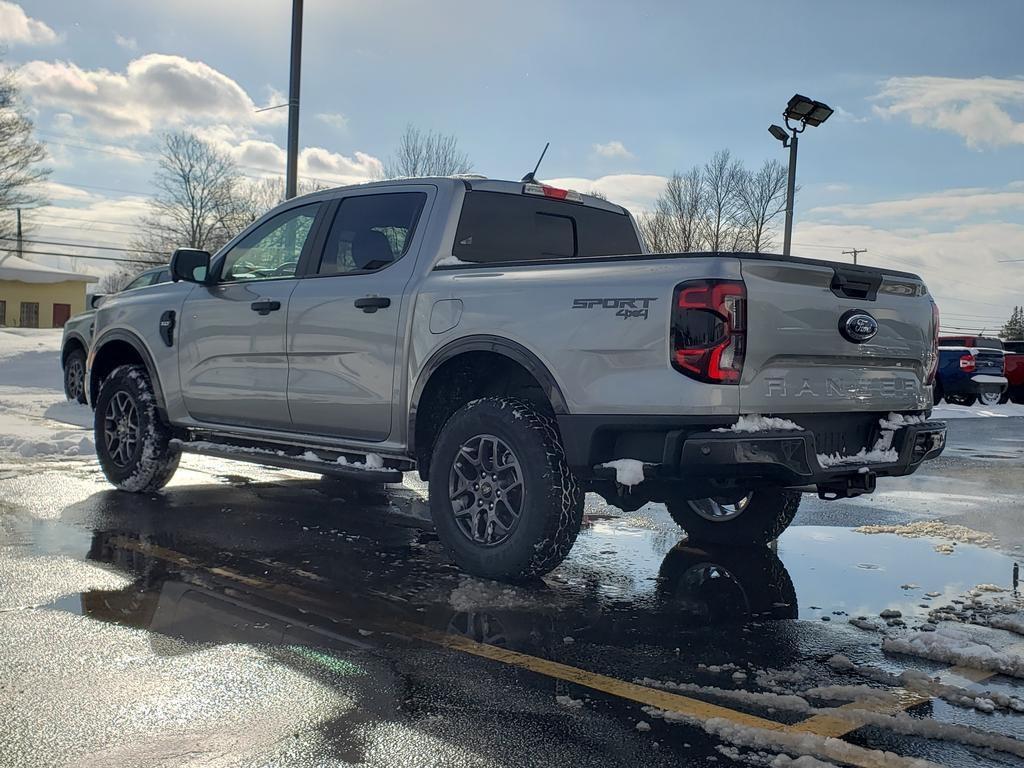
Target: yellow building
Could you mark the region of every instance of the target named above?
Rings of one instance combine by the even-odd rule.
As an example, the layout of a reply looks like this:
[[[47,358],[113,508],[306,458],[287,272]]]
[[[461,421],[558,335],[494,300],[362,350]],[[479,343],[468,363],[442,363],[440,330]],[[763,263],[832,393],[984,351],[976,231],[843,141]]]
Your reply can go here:
[[[88,283],[97,281],[96,277],[33,263],[12,254],[6,256],[0,255],[0,326],[42,328],[60,328],[72,316],[86,310],[86,287]]]

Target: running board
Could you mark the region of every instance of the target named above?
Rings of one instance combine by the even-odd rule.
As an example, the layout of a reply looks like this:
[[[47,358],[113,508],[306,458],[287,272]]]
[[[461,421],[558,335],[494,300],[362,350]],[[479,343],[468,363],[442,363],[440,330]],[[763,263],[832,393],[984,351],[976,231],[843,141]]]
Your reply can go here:
[[[331,454],[331,458],[321,458],[329,453],[308,451],[301,455],[291,455],[275,450],[215,443],[207,441],[187,441],[173,438],[169,445],[183,452],[319,474],[356,480],[385,483],[400,483],[404,477],[402,471],[388,467],[378,469],[365,467],[365,461],[357,463],[338,463],[339,454]]]

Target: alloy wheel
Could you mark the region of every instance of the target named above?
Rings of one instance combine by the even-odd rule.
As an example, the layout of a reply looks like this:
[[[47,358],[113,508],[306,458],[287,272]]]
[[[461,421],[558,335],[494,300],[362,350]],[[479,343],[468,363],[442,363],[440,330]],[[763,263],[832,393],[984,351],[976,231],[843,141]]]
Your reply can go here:
[[[138,412],[134,400],[128,392],[117,391],[107,405],[104,416],[104,438],[107,451],[112,461],[119,467],[126,467],[133,460],[140,437]]]
[[[753,497],[753,491],[738,500],[730,501],[716,497],[692,500],[688,500],[688,504],[693,511],[703,519],[713,522],[727,522],[740,516],[749,505]]]
[[[462,444],[452,464],[449,479],[449,495],[452,512],[461,533],[477,545],[495,546],[505,541],[512,533],[519,521],[525,499],[523,472],[518,459],[508,444],[496,436],[483,434],[472,437]]]

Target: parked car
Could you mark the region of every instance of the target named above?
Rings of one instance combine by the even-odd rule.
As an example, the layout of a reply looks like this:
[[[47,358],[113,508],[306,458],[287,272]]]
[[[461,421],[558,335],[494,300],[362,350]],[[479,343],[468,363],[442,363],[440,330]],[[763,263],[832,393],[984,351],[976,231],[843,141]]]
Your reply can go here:
[[[86,403],[85,375],[87,355],[92,336],[96,310],[106,297],[102,294],[95,294],[90,299],[90,309],[71,318],[65,323],[61,346],[61,362],[66,398],[81,403]],[[121,290],[127,291],[159,283],[170,282],[169,266],[143,271]]]
[[[1024,341],[1003,341],[1005,355],[1004,359],[1005,375],[1008,381],[1008,387],[1000,399],[1000,403],[1005,403],[1011,401],[1017,404],[1024,404]]]
[[[946,424],[929,420],[938,342],[938,312],[921,278],[906,272],[767,254],[725,253],[647,254],[629,212],[608,201],[540,184],[481,179],[437,178],[388,181],[318,192],[284,203],[247,228],[216,254],[180,248],[170,262],[173,282],[108,298],[98,310],[87,378],[100,464],[110,483],[129,492],[151,492],[169,482],[182,451],[379,482],[399,482],[403,471],[416,470],[429,482],[431,514],[441,543],[458,566],[478,576],[519,579],[546,573],[566,557],[582,525],[584,489],[617,499],[623,486],[665,504],[692,540],[736,546],[761,545],[779,536],[793,520],[803,491],[831,500],[871,493],[877,477],[908,475],[944,449]]]
[[[936,405],[944,398],[948,403],[970,407],[977,402],[989,406],[999,403],[1007,386],[1007,380],[1004,374],[1004,354],[1002,341],[997,338],[973,336],[944,336],[939,339],[939,364],[934,391],[934,401]]]

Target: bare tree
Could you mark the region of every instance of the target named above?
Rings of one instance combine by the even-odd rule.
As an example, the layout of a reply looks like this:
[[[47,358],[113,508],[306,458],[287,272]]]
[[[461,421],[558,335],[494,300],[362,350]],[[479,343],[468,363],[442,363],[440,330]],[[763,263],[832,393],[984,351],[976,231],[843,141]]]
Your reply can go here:
[[[445,135],[432,131],[425,132],[409,123],[401,138],[396,152],[384,162],[384,178],[420,177],[431,176],[447,176],[471,172],[474,166],[467,155],[459,149],[457,138],[452,134]]]
[[[705,210],[702,219],[702,227],[704,246],[710,251],[735,250],[740,243],[740,238],[736,230],[741,227],[742,207],[739,194],[744,180],[743,168],[739,161],[733,158],[728,150],[719,150],[703,167],[703,186],[705,198]]]
[[[13,72],[7,66],[0,70],[0,237],[10,238],[15,232],[15,208],[41,204],[42,195],[38,185],[50,172],[39,164],[46,158],[45,146],[33,136],[33,124],[27,116],[20,101],[17,83]]]
[[[752,252],[759,253],[771,248],[774,240],[771,224],[786,209],[787,166],[775,159],[765,161],[756,173],[745,172],[739,193],[743,214],[745,240]]]
[[[233,228],[236,233],[284,201],[285,197],[285,186],[283,177],[268,177],[260,179],[242,179],[237,183],[233,192],[235,203],[233,207],[238,219]],[[328,188],[328,186],[318,181],[300,178],[297,185],[300,196]]]
[[[165,252],[169,254],[177,247],[189,247],[215,251],[234,235],[243,216],[239,209],[236,190],[240,177],[233,159],[189,132],[173,132],[165,135],[158,165],[153,180],[156,193],[150,204],[150,212],[142,221],[143,234],[134,245],[140,253]]]

